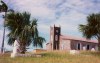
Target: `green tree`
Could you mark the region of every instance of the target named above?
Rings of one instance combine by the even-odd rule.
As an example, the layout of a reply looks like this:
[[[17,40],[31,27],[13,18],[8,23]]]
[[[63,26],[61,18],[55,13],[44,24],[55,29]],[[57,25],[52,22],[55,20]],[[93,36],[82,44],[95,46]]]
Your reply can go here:
[[[91,14],[88,16],[87,17],[87,24],[84,25],[82,24],[79,25],[79,30],[82,32],[83,36],[87,38],[88,39],[94,38],[94,37],[98,40],[99,44],[98,42],[99,49],[100,51],[100,13],[96,14]]]
[[[9,40],[8,38],[8,44],[11,45],[14,43],[15,38],[19,38],[20,43],[20,47],[21,53],[25,53],[26,49],[26,47],[30,45],[31,44],[33,44],[33,46],[38,46],[42,47],[43,43],[45,40],[43,37],[39,36],[39,33],[37,27],[37,19],[33,18],[35,19],[30,20],[31,16],[29,13],[25,12],[21,13],[17,12],[11,12],[7,14],[6,19],[6,24],[5,24],[8,29],[9,29],[10,33],[8,35]]]

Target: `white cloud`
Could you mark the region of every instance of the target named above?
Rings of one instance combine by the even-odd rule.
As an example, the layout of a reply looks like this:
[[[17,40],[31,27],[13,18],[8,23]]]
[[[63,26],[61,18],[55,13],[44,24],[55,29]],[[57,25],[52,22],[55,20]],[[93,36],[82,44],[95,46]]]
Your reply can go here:
[[[60,19],[58,19],[54,22],[53,23],[60,25],[62,29],[62,33],[64,33],[66,30],[66,32],[69,31],[77,32],[78,28],[78,25],[81,24],[85,24],[86,22],[86,15],[83,14],[73,10],[71,11],[67,14],[63,14],[58,18]],[[83,19],[84,19],[84,20],[83,21]]]
[[[20,12],[27,11],[29,12],[33,15],[31,16],[42,18],[47,18],[48,16],[49,19],[53,19],[55,17],[54,10],[49,9],[45,4],[49,1],[47,0],[23,0],[25,1],[19,0],[12,0],[10,1],[14,2],[15,6],[14,4],[15,7],[13,8],[17,11],[22,11]]]

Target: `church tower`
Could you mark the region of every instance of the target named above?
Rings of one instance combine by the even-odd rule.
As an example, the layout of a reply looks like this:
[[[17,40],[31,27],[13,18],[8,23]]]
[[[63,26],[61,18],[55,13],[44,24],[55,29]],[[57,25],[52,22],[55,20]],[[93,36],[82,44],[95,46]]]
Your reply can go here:
[[[59,50],[60,37],[61,29],[60,27],[56,27],[54,24],[54,27],[50,27],[50,36],[51,48],[53,50]]]

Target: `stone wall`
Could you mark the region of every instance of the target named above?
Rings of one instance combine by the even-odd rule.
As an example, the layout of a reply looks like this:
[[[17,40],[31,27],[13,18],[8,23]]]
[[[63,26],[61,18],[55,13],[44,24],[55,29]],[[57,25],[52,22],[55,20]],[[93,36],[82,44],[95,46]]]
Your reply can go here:
[[[70,40],[62,40],[61,39],[60,43],[59,47],[60,45],[60,50],[65,50],[66,51],[70,50],[71,46],[70,45]]]

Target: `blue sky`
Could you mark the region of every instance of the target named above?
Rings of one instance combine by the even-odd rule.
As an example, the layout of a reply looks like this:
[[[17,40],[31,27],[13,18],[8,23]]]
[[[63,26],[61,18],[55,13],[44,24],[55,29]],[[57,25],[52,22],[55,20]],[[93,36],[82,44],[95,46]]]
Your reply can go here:
[[[49,38],[50,34],[49,36],[50,30],[50,26],[54,26],[52,25],[56,24],[54,25],[59,26],[60,24],[61,28],[61,32],[63,35],[67,35],[76,36],[82,37],[82,34],[79,32],[78,27],[79,24],[85,24],[86,22],[86,18],[89,14],[94,13],[99,13],[100,11],[100,0],[4,0],[2,1],[6,2],[10,9],[14,9],[16,11],[21,11],[19,12],[27,11],[31,13],[32,17],[33,18],[37,18],[38,20],[38,28],[41,36],[45,37],[47,43],[48,41],[49,43]],[[1,38],[0,43],[2,42],[3,28],[3,22],[4,20],[2,18],[3,13],[0,13],[0,40]],[[5,44],[6,48],[9,48],[7,49],[11,48],[11,47],[7,45],[7,39],[6,37]],[[8,32],[6,29],[6,36]],[[44,43],[44,47],[45,49],[45,45]]]

